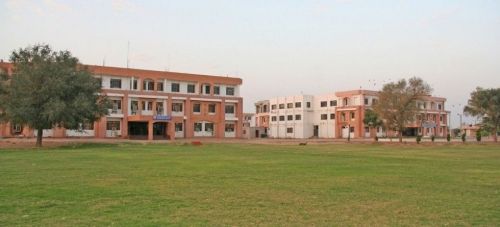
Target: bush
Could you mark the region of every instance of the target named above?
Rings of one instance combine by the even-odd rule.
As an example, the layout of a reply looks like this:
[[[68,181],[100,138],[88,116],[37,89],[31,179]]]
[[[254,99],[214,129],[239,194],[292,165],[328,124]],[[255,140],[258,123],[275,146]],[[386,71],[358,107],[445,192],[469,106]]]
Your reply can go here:
[[[263,138],[267,138],[269,136],[266,134],[261,134],[260,137]]]
[[[482,138],[481,130],[478,130],[476,133],[476,138],[477,142],[481,142],[481,136]]]
[[[451,140],[451,136],[452,135],[448,134],[446,139],[447,139],[448,142],[452,141]]]
[[[419,144],[421,142],[422,136],[421,135],[417,135],[416,140],[417,143]]]
[[[431,141],[434,142],[435,140],[435,136],[433,134],[431,137]]]
[[[462,143],[463,142],[467,141],[466,140],[466,136],[464,132],[461,136]]]

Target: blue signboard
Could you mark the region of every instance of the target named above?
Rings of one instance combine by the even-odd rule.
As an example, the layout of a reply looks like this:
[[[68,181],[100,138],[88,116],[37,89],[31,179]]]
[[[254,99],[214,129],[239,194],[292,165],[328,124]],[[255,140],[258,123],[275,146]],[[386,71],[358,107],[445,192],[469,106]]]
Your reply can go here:
[[[169,121],[171,120],[171,116],[165,115],[153,115],[153,120],[164,121]]]

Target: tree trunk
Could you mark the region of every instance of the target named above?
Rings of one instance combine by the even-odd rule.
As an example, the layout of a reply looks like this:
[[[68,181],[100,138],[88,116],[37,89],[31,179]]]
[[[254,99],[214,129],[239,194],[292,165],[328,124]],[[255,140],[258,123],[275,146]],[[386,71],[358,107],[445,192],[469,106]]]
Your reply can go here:
[[[497,132],[498,128],[496,125],[493,129],[493,138],[494,142],[497,142]]]
[[[399,142],[402,143],[403,141],[402,133],[400,130],[398,133],[399,138]]]
[[[37,136],[36,145],[37,147],[41,147],[42,145],[43,129],[37,129]]]

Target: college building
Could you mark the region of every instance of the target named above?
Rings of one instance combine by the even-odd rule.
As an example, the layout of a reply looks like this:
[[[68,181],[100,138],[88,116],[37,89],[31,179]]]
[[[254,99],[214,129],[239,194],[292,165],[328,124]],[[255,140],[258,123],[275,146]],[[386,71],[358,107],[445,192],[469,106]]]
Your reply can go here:
[[[279,97],[255,103],[256,110],[255,121],[257,126],[266,127],[267,136],[271,138],[362,138],[390,136],[396,136],[395,132],[386,132],[381,127],[375,128],[363,123],[366,109],[371,109],[374,103],[378,102],[378,92],[367,90],[350,90],[321,95],[302,95]],[[420,98],[416,103],[419,110],[414,122],[409,124],[403,134],[405,136],[414,136],[421,135],[428,138],[433,135],[437,137],[445,137],[449,133],[448,122],[449,111],[445,111],[445,98],[425,96]],[[267,104],[269,109],[262,108]]]
[[[106,138],[158,139],[193,138],[207,137],[216,138],[241,138],[243,129],[243,100],[240,94],[240,87],[243,81],[239,78],[159,71],[90,65],[86,65],[93,76],[99,79],[102,85],[102,95],[107,96],[112,105],[107,115],[95,123],[81,124],[80,130],[72,130],[55,127],[51,129],[44,130],[43,137],[83,137]],[[5,123],[0,125],[0,137],[34,137],[34,130],[24,126]],[[9,63],[1,62],[0,69],[11,74],[13,65]]]

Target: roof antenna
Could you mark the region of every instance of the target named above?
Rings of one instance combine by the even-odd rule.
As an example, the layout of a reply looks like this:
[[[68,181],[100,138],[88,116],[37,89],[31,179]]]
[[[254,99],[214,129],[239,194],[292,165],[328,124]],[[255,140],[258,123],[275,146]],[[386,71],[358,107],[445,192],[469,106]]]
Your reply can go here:
[[[104,68],[105,64],[106,56],[104,56],[103,59],[102,65]]]
[[[129,67],[129,53],[130,45],[130,41],[128,41],[127,46],[127,60],[126,65],[128,69]]]

